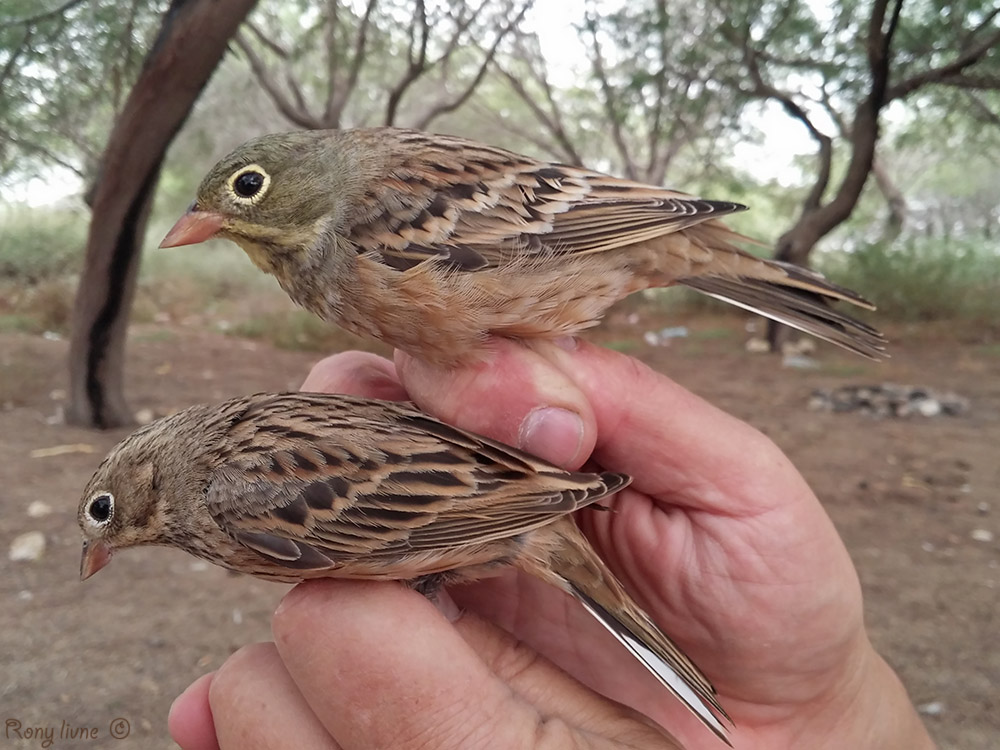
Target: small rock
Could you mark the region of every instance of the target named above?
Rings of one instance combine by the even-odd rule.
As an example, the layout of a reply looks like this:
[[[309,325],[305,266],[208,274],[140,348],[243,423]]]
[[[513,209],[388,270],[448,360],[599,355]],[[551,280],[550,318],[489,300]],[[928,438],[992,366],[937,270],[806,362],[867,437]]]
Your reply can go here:
[[[938,716],[944,713],[945,707],[942,701],[933,701],[918,706],[918,712],[924,715],[931,716]]]
[[[987,529],[977,528],[972,531],[970,535],[973,540],[978,542],[989,543],[994,542],[995,536],[993,532]]]
[[[802,354],[786,354],[782,360],[782,366],[787,368],[800,369],[818,369],[820,364],[816,359]]]
[[[50,391],[49,398],[54,401],[65,400],[67,396],[67,392],[63,389],[55,389]]]
[[[58,332],[52,331],[46,331],[42,333],[42,338],[49,341],[62,341],[62,336]]]
[[[916,411],[924,417],[935,417],[942,413],[942,406],[938,400],[931,398],[923,398],[916,401],[915,404]]]
[[[18,601],[31,601],[34,597],[33,593],[29,590],[21,590],[18,594]]]
[[[928,553],[932,552],[936,549],[934,543],[927,541],[921,543],[921,548],[924,552],[928,552]]]
[[[28,561],[33,562],[39,560],[43,555],[45,550],[46,542],[44,534],[38,531],[32,531],[17,536],[11,543],[9,550],[8,556],[11,561]]]
[[[52,511],[51,506],[44,502],[37,500],[30,503],[27,509],[27,515],[32,518],[40,518],[49,515]]]
[[[770,351],[770,346],[767,340],[759,337],[754,337],[747,340],[745,347],[746,351],[753,353],[766,353]]]
[[[649,346],[658,346],[660,342],[659,337],[657,333],[653,331],[646,331],[643,335],[643,339],[645,343]]]
[[[687,337],[689,333],[688,328],[684,326],[676,326],[674,327],[668,327],[664,328],[659,331],[659,336],[661,339],[680,338]]]
[[[976,509],[979,514],[984,515],[988,514],[990,510],[990,505],[986,502],[981,502],[977,504]],[[963,486],[963,491],[967,491],[964,488]]]
[[[189,569],[194,572],[202,572],[209,569],[209,563],[202,561],[194,561],[189,564]]]
[[[135,419],[138,424],[143,425],[149,424],[154,420],[155,416],[151,408],[143,408],[135,413]]]
[[[630,325],[636,325],[640,322],[640,317],[638,313],[633,312],[627,315],[626,322]]]
[[[239,625],[243,624],[243,617],[241,609],[234,609],[232,612],[232,619],[234,624]]]

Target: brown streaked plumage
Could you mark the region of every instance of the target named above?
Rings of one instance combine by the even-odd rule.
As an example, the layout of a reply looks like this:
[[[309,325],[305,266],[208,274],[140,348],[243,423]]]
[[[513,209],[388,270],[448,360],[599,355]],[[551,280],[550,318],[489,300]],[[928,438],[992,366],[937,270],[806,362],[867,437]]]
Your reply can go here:
[[[164,239],[162,247],[192,244],[218,235],[238,243],[261,269],[274,275],[292,299],[325,319],[359,334],[373,336],[431,362],[452,365],[482,358],[489,334],[526,339],[570,335],[597,323],[609,305],[640,289],[681,284],[768,316],[863,355],[877,359],[886,343],[876,330],[830,307],[837,300],[872,308],[862,297],[802,268],[756,257],[736,247],[744,239],[717,220],[744,207],[734,203],[708,200],[567,165],[548,163],[465,139],[392,128],[269,134],[248,142],[220,161],[202,181],[195,203]]]
[[[289,583],[315,577],[404,580],[427,594],[442,584],[482,578],[512,564],[574,596],[672,692],[724,741],[726,716],[709,681],[632,600],[573,522],[570,514],[626,487],[631,478],[621,474],[569,472],[505,445],[447,425],[406,405],[340,395],[306,394],[260,394],[213,405],[196,406],[143,427],[121,442],[102,463],[86,488],[77,516],[85,538],[80,573],[85,579],[107,564],[115,550],[140,545],[172,545],[228,569]]]

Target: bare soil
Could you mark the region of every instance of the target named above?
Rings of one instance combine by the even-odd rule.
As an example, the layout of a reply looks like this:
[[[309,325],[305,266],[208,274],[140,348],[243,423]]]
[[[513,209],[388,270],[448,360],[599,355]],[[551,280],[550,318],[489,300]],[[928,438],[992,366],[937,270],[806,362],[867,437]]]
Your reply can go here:
[[[685,319],[690,335],[653,348],[642,342],[641,332],[679,323],[642,309],[638,324],[626,324],[622,313],[594,335],[598,340],[626,350],[766,432],[789,454],[820,495],[852,553],[865,588],[868,620],[875,645],[898,671],[942,749],[986,750],[1000,747],[1000,606],[1000,345],[962,342],[948,331],[897,330],[890,361],[873,365],[825,347],[818,351],[819,369],[783,369],[778,358],[745,352],[743,321],[734,317]],[[77,580],[80,544],[74,514],[80,491],[101,458],[127,431],[100,433],[65,426],[58,417],[65,398],[66,342],[5,333],[0,338],[0,538],[6,572],[0,579],[0,718],[32,726],[99,727],[100,741],[55,742],[54,747],[170,748],[165,719],[172,699],[200,674],[217,667],[240,645],[269,638],[269,616],[286,587],[233,576],[169,549],[137,550],[84,585]],[[130,404],[158,416],[194,403],[252,391],[295,389],[319,354],[275,350],[264,344],[176,325],[146,325],[133,328],[129,349],[128,376]],[[877,420],[862,415],[812,412],[806,406],[813,388],[890,381],[954,390],[972,400],[967,416]],[[35,562],[8,562],[5,552],[16,535],[40,530],[48,543],[44,555]],[[120,717],[129,721],[129,739],[118,744],[108,739],[109,723]],[[31,518],[26,509],[36,500],[51,506],[51,514]],[[40,456],[34,451],[70,445],[69,452]],[[40,746],[5,738],[0,747]]]

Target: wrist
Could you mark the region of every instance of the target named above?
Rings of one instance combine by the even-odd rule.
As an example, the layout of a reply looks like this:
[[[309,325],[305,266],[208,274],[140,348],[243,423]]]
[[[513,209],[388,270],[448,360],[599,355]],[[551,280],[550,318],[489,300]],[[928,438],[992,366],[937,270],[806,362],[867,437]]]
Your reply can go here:
[[[891,668],[866,640],[855,674],[834,694],[829,696],[824,705],[817,707],[812,720],[799,737],[801,747],[840,749],[848,747],[866,750],[934,750],[935,746],[921,720],[901,681]]]

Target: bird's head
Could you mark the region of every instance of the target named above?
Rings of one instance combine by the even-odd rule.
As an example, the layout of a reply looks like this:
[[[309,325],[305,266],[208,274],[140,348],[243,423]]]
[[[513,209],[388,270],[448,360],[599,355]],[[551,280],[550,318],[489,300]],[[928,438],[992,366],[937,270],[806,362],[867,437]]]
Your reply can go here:
[[[80,573],[83,580],[104,568],[116,551],[130,547],[150,545],[176,545],[178,540],[187,538],[200,518],[189,505],[190,499],[203,497],[208,475],[206,468],[214,459],[211,450],[227,415],[212,420],[212,412],[204,406],[190,408],[154,422],[129,435],[113,449],[100,465],[84,490],[78,509],[78,523],[83,535],[83,546]]]
[[[142,434],[137,434],[114,450],[99,467],[85,489],[78,510],[78,522],[84,537],[80,571],[81,579],[86,579],[103,568],[109,561],[116,550],[128,547],[161,543],[162,521],[159,505],[158,486],[160,479],[160,470],[153,455],[144,449]]]
[[[304,252],[315,246],[321,235],[328,231],[336,231],[359,176],[356,169],[357,153],[339,131],[305,131],[266,135],[247,142],[219,161],[209,172],[199,186],[196,200],[165,237],[160,246],[167,247],[195,244],[214,237],[228,238],[240,245],[261,269],[274,273],[277,256]]]

